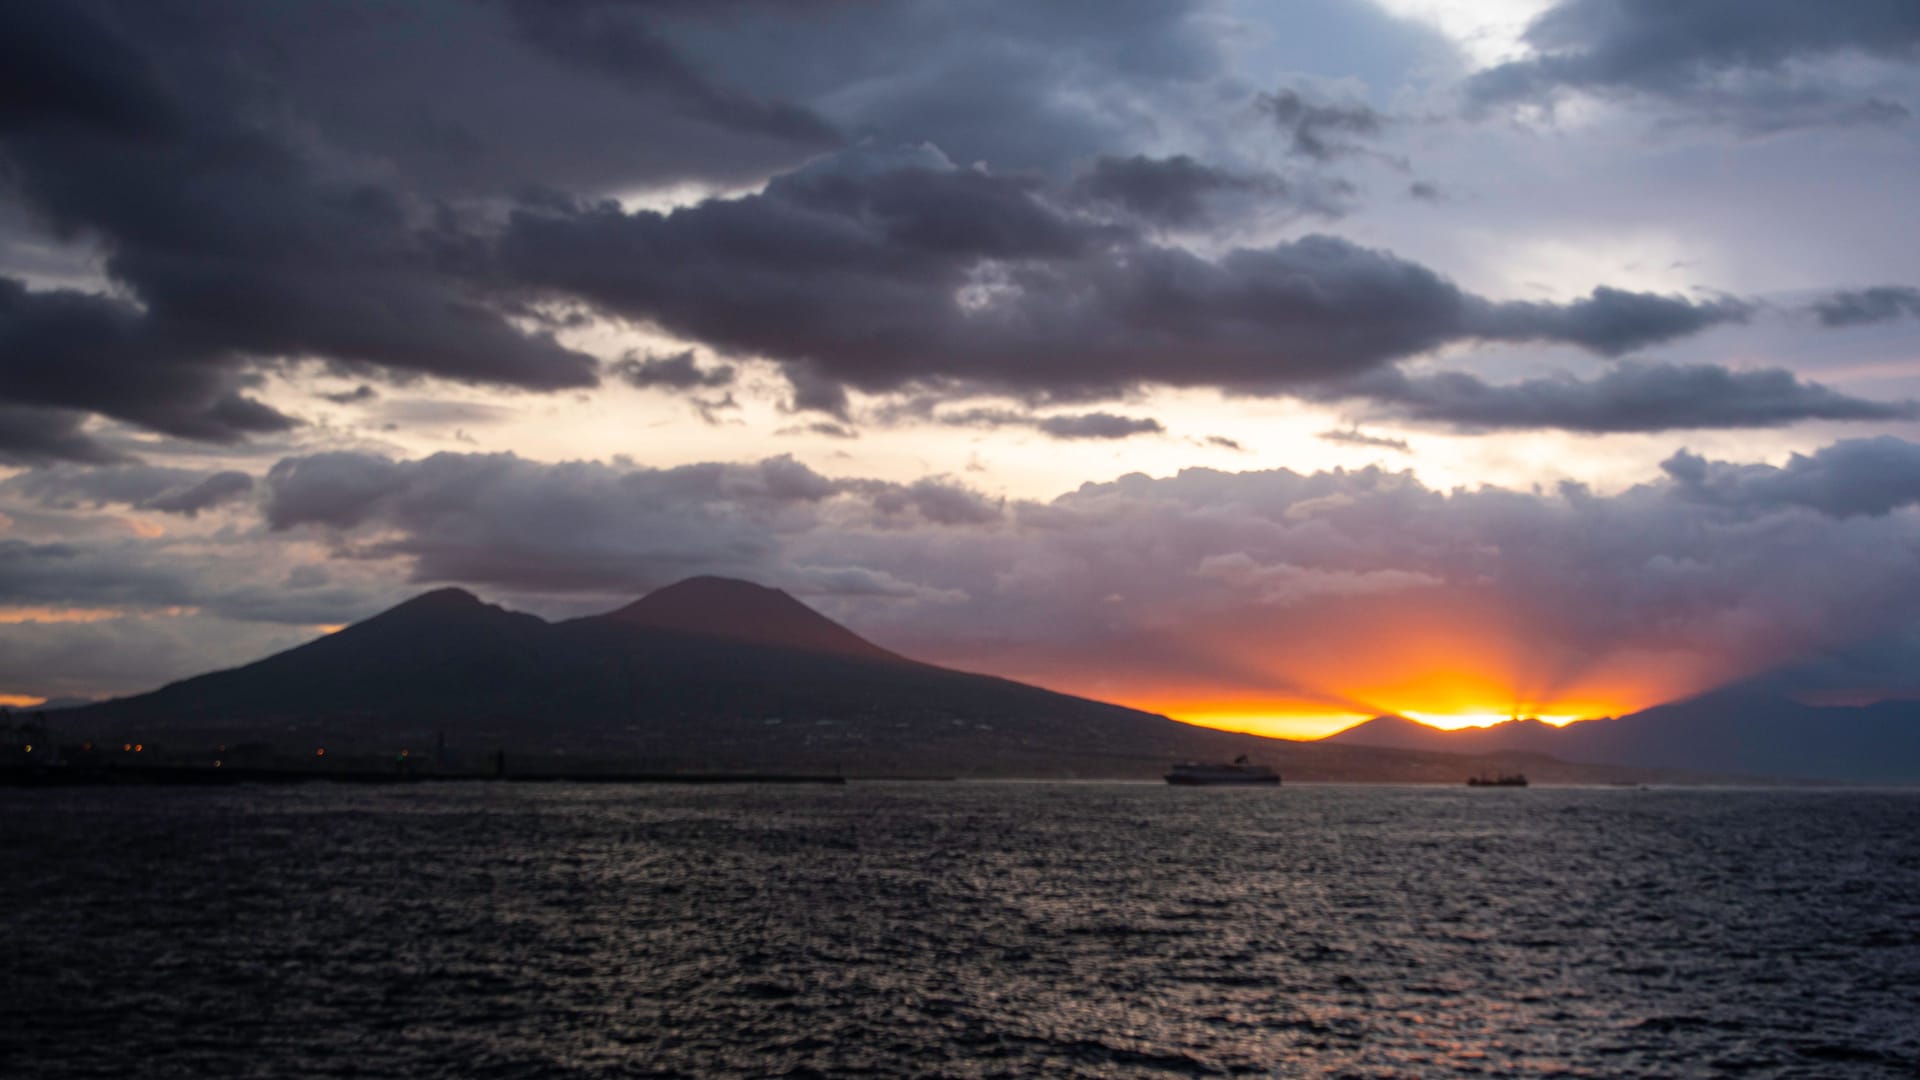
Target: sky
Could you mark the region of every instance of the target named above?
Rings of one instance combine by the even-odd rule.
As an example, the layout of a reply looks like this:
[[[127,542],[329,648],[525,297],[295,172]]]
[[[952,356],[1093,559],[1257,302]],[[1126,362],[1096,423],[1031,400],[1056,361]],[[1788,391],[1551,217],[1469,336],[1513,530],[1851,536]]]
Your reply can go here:
[[[1455,724],[1618,714],[1755,677],[1812,701],[1920,697],[1920,7],[1904,0],[1499,0],[966,0],[336,0],[30,0],[0,6],[0,705],[120,695],[264,657],[444,584],[551,619],[593,613],[696,573],[774,584],[898,652],[1227,727],[1312,738],[1386,711]]]

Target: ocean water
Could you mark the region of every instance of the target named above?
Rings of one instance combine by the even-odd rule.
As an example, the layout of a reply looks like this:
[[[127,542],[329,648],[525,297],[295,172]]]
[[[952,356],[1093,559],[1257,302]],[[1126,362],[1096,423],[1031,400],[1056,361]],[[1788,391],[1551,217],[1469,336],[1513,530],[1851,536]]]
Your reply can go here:
[[[381,789],[323,785],[227,790],[0,791],[0,1073],[8,1077],[322,1077],[1431,1075],[1915,1076],[1920,1064],[1920,792],[1306,787],[1183,790],[1142,784],[854,784],[841,788],[709,788],[455,784]]]

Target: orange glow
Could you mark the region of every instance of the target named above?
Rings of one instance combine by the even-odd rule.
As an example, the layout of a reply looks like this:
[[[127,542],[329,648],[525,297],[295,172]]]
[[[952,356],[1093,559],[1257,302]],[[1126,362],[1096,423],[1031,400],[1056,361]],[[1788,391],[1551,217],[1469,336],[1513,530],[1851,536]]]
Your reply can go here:
[[[60,608],[40,606],[0,606],[0,624],[41,623],[88,623],[108,620],[120,617],[124,613],[114,609],[90,608]]]
[[[1443,714],[1422,713],[1404,709],[1400,714],[1432,727],[1447,730],[1453,730],[1472,727],[1488,727],[1514,719],[1532,719],[1555,726],[1564,726],[1577,720],[1612,714],[1604,711],[1585,712],[1557,715],[1547,715],[1521,710],[1510,713],[1487,712],[1481,713]]]
[[[1028,646],[1021,653],[942,658],[955,663],[1212,727],[1296,739],[1319,739],[1379,715],[1396,713],[1442,729],[1486,725],[1519,716],[1554,724],[1625,714],[1707,690],[1764,666],[1770,658],[1724,654],[1693,640],[1577,640],[1564,613],[1509,601],[1484,588],[1426,588],[1415,592],[1301,603],[1279,612],[1253,607],[1166,619],[1079,653]]]
[[[198,607],[176,606],[154,609],[130,610],[126,609],[0,605],[0,624],[45,623],[91,623],[135,616],[182,617],[199,613]]]
[[[345,628],[347,624],[316,624],[313,629],[323,635],[330,635],[336,633]]]
[[[144,751],[144,745],[139,743],[133,744],[133,751],[137,753]]]
[[[44,704],[47,698],[28,695],[20,695],[0,694],[0,707],[15,708],[29,708]]]
[[[315,756],[318,757],[324,757],[327,751],[323,748],[317,748]]]

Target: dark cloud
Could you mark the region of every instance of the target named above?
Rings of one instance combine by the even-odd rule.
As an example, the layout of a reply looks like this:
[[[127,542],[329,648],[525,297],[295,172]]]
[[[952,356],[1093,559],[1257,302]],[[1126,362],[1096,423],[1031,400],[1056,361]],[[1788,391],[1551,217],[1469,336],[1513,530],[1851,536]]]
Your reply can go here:
[[[194,517],[201,511],[239,499],[250,492],[254,481],[248,474],[236,471],[206,472],[141,464],[123,464],[105,467],[83,468],[64,466],[29,470],[0,482],[0,493],[27,498],[43,506],[62,508],[117,505]]]
[[[1754,308],[1746,302],[1724,297],[1698,303],[1679,296],[1633,292],[1602,286],[1594,288],[1587,297],[1564,304],[1513,302],[1499,304],[1486,314],[1485,336],[1493,339],[1557,341],[1578,345],[1605,356],[1615,356],[1699,332],[1712,326],[1746,321]]]
[[[57,508],[100,507],[111,505],[137,506],[169,492],[188,490],[211,474],[192,470],[133,463],[108,467],[83,468],[70,466],[57,466],[27,470],[0,482],[0,493],[31,500],[38,505]]]
[[[832,125],[810,110],[789,102],[762,100],[706,78],[659,30],[641,16],[647,9],[693,11],[699,5],[677,4],[549,2],[545,0],[506,0],[516,28],[530,43],[563,61],[594,72],[640,93],[663,95],[700,118],[724,128],[821,149],[842,139]]]
[[[1149,417],[1130,417],[1098,412],[1085,414],[1053,416],[1040,419],[1036,425],[1037,430],[1052,437],[1062,439],[1119,439],[1141,434],[1160,434],[1166,430],[1159,421]]]
[[[733,393],[730,391],[715,397],[690,396],[688,400],[696,413],[704,423],[713,426],[718,426],[726,422],[721,413],[740,411],[740,406]]]
[[[1334,102],[1316,101],[1296,89],[1284,89],[1260,95],[1257,101],[1258,108],[1289,138],[1291,153],[1322,162],[1360,152],[1363,148],[1356,140],[1377,136],[1388,122],[1387,117],[1363,103],[1354,101]]]
[[[165,492],[148,500],[142,505],[148,509],[194,517],[201,511],[243,498],[253,490],[253,478],[244,472],[224,471],[212,475],[189,488]]]
[[[427,399],[397,399],[382,403],[374,412],[374,416],[391,428],[430,429],[458,425],[484,425],[504,422],[515,415],[515,410],[504,406],[477,401]]]
[[[801,425],[797,425],[778,429],[774,434],[781,435],[791,435],[810,434],[839,439],[858,439],[859,433],[850,426],[828,421],[822,421]]]
[[[419,0],[398,6],[379,0],[332,0],[324,4],[259,4],[245,0],[94,0],[88,5],[142,47],[136,57],[204,102],[225,102],[254,121],[297,124],[304,138],[337,148],[341,157],[377,161],[398,185],[449,197],[492,196],[530,183],[603,191],[693,180],[737,182],[792,166],[840,141],[832,126],[777,85],[750,92],[736,78],[752,57],[692,56],[687,42],[695,36],[746,38],[755,24],[772,31],[805,27],[821,12],[821,4],[574,2],[527,4],[514,0]]]
[[[1276,178],[1259,178],[1244,176],[1202,164],[1183,154],[1162,159],[1138,155],[1124,158],[1102,156],[1089,171],[1077,180],[1074,188],[1082,197],[1116,206],[1146,221],[1173,226],[1191,226],[1209,220],[1208,200],[1221,193],[1258,191],[1277,196],[1286,194],[1286,186]]]
[[[1813,304],[1813,310],[1823,325],[1830,327],[1847,327],[1894,320],[1906,316],[1920,318],[1920,289],[1897,286],[1882,286],[1859,290],[1841,291]]]
[[[688,349],[674,354],[641,356],[630,353],[609,366],[608,372],[635,388],[710,389],[732,385],[736,372],[732,366],[701,368],[696,364],[694,350]]]
[[[155,607],[189,604],[194,594],[191,569],[183,565],[157,565],[151,553],[127,543],[92,546],[68,542],[42,543],[0,538],[0,604],[57,607],[71,606],[92,607],[114,606]]]
[[[115,18],[91,18],[87,6],[23,4],[0,9],[0,37],[35,58],[11,71],[10,105],[0,116],[0,149],[17,192],[60,235],[96,241],[106,252],[105,269],[139,304],[69,291],[28,292],[19,282],[0,282],[0,347],[10,359],[0,390],[5,400],[96,411],[180,437],[221,442],[287,427],[294,421],[240,394],[250,364],[314,356],[337,364],[542,389],[594,385],[593,359],[513,327],[464,276],[457,222],[444,212],[436,218],[394,191],[341,173],[232,111],[238,105],[208,93],[191,72],[167,68],[111,27],[115,21],[141,23],[153,12],[112,8]]]
[[[1237,452],[1246,452],[1246,447],[1236,440],[1224,436],[1210,435],[1203,440],[1205,445]]]
[[[103,444],[85,432],[86,414],[71,410],[39,408],[0,404],[0,463],[15,465],[35,465],[58,461],[104,464],[131,460],[130,456]]]
[[[893,519],[894,524],[905,522],[938,526],[982,526],[1002,520],[1005,515],[1005,500],[991,498],[973,490],[940,478],[924,478],[911,484],[903,485],[877,481],[856,481],[846,485],[849,490],[859,493],[883,519]]]
[[[837,138],[821,115],[878,117],[890,107],[839,92],[879,58],[844,41],[852,15],[837,4],[808,5],[803,31],[791,5],[571,4],[342,5],[331,21],[297,5],[99,2],[48,16],[29,6],[0,15],[34,55],[10,74],[29,103],[0,114],[0,147],[26,203],[62,236],[99,244],[121,298],[9,286],[0,299],[0,339],[25,360],[0,376],[0,401],[101,414],[183,438],[230,442],[297,423],[247,395],[262,367],[315,357],[339,372],[421,375],[547,391],[596,384],[596,362],[552,337],[569,305],[657,325],[721,354],[778,360],[793,390],[789,408],[850,420],[849,391],[1010,391],[1030,401],[1097,400],[1155,384],[1268,394],[1372,371],[1441,347],[1475,341],[1564,343],[1615,356],[1747,317],[1746,304],[1599,289],[1570,305],[1490,302],[1395,254],[1320,235],[1210,256],[1150,241],[1139,226],[1199,221],[1210,200],[1277,193],[1278,182],[1173,157],[1123,156],[1100,144],[1080,182],[955,165],[931,142],[896,151],[877,138],[777,176],[758,192],[657,214],[530,188],[504,225],[458,181],[421,163],[460,159],[459,145],[542,146],[509,105],[496,133],[474,109],[497,94],[470,84],[473,70],[524,74],[529,95],[577,94],[601,120],[604,91],[630,101],[663,142],[694,122],[728,139],[792,144],[757,167],[776,168]],[[1219,74],[1217,43],[1184,5],[1026,9],[996,2],[963,29],[929,4],[872,12],[874,42],[943,24],[961,34],[935,51],[989,65],[1013,43],[1028,77],[1065,79],[1049,62],[1071,53],[1099,71],[1192,91]],[[1372,108],[1283,90],[1261,100],[1308,158],[1336,156],[1385,122]],[[625,358],[613,370],[634,385],[718,389],[728,368],[671,356]],[[790,31],[848,58],[845,70],[795,64]],[[555,157],[552,177],[590,191],[616,186],[615,178]],[[913,106],[914,140],[945,129],[932,101]],[[717,148],[701,179],[735,176],[739,159]],[[611,121],[583,143],[612,144],[626,129]],[[417,54],[373,46],[392,37],[420,43]],[[635,165],[623,185],[666,178]],[[313,64],[357,75],[324,83]],[[926,86],[975,79],[953,68]],[[393,122],[425,124],[404,139]]]
[[[318,395],[323,399],[338,405],[347,405],[364,403],[377,399],[380,395],[371,385],[361,384],[352,390],[333,393],[325,393]]]
[[[1321,432],[1316,437],[1326,441],[1349,445],[1388,450],[1405,453],[1412,449],[1406,440],[1368,434],[1354,427],[1353,429],[1337,429]]]
[[[907,485],[879,481],[830,479],[784,455],[748,465],[703,464],[661,470],[580,462],[549,466],[509,455],[438,454],[412,463],[345,452],[282,460],[266,476],[265,516],[272,529],[318,528],[352,540],[363,526],[371,527],[368,541],[343,547],[359,558],[404,558],[417,580],[495,584],[539,591],[640,591],[704,571],[766,577],[783,572],[777,555],[783,535],[837,521],[848,527],[902,527],[981,520],[998,505],[964,488],[931,478]]]
[[[1839,441],[1810,455],[1793,454],[1785,466],[1749,465],[1713,462],[1683,450],[1661,464],[1678,493],[1688,500],[1760,514],[1790,507],[1806,508],[1832,517],[1881,516],[1920,503],[1920,445],[1888,436]]]
[[[1009,427],[1029,428],[1055,439],[1070,440],[1091,439],[1096,440],[1121,439],[1139,435],[1164,433],[1165,427],[1154,418],[1125,416],[1102,412],[1043,416],[1012,409],[982,407],[946,410],[937,409],[937,399],[925,396],[883,413],[883,418],[896,422],[914,419],[948,426],[993,429]]]
[[[696,17],[672,24],[688,54],[759,96],[807,101],[843,130],[882,144],[931,142],[961,162],[1060,177],[1099,155],[1135,153],[1178,102],[1216,101],[1230,90],[1221,84],[1227,60],[1210,5],[1184,0],[1062,0],[1044,5],[1015,0],[890,0],[886,3],[808,4],[804,18],[789,17],[787,4],[724,7],[727,34],[703,32]]]
[[[1109,396],[1139,385],[1217,386],[1259,394],[1375,368],[1448,344],[1472,340],[1565,342],[1612,356],[1746,317],[1747,307],[1730,299],[1704,302],[1603,288],[1572,304],[1498,303],[1471,295],[1425,266],[1323,234],[1208,258],[1057,209],[1031,181],[953,167],[930,149],[896,153],[861,150],[774,180],[763,193],[661,213],[627,213],[612,204],[523,207],[503,240],[504,264],[525,282],[587,300],[612,315],[649,321],[719,349],[785,361],[796,388],[795,406],[846,416],[845,387],[880,393],[942,382],[1070,396]]]
[[[0,400],[75,411],[94,411],[181,438],[233,443],[251,434],[285,431],[299,422],[240,393],[249,384],[243,373],[193,347],[130,304],[106,297],[66,290],[31,292],[20,282],[0,276],[0,352],[7,360],[0,368]]]
[[[1591,433],[1646,432],[1672,430],[1776,427],[1807,420],[1861,421],[1911,419],[1920,413],[1915,402],[1876,402],[1845,395],[1780,368],[1738,372],[1717,366],[1622,362],[1596,378],[1584,381],[1568,376],[1537,378],[1500,386],[1463,372],[1413,376],[1394,370],[1379,372],[1319,396],[1359,398],[1372,402],[1381,415],[1469,431],[1556,429]]]
[[[1855,100],[1808,77],[1805,64],[1847,55],[1905,62],[1920,53],[1920,7],[1900,0],[1878,0],[1820,5],[1790,0],[1717,0],[1680,4],[1627,0],[1564,0],[1533,20],[1524,37],[1538,55],[1498,66],[1476,75],[1468,84],[1469,98],[1480,105],[1530,101],[1547,102],[1563,91],[1648,98],[1756,132],[1814,124],[1883,123],[1907,118],[1904,106],[1879,99]]]

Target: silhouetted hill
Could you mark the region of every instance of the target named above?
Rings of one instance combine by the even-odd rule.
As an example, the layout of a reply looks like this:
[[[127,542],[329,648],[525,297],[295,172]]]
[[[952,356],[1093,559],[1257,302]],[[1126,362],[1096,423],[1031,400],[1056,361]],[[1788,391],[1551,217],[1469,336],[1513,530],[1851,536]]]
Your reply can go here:
[[[1490,727],[1444,730],[1397,715],[1384,715],[1344,730],[1321,741],[1339,744],[1453,753],[1490,753],[1508,751],[1550,753],[1561,730],[1536,719],[1523,719],[1505,722]]]
[[[455,588],[431,592],[316,641],[239,668],[187,679],[150,693],[61,712],[61,730],[73,736],[141,739],[159,749],[190,755],[214,744],[249,741],[296,749],[326,745],[333,754],[433,747],[440,740],[470,761],[506,747],[519,763],[601,761],[651,769],[833,770],[864,774],[1156,776],[1175,760],[1229,760],[1244,752],[1293,778],[1458,782],[1480,769],[1524,768],[1537,779],[1585,782],[1656,777],[1508,754],[1482,763],[1453,755],[1291,742],[1201,728],[1135,710],[909,660],[874,645],[780,592],[743,582],[703,577],[673,585],[609,614],[554,623],[497,608]]]
[[[736,579],[701,575],[657,590],[629,605],[594,619],[683,635],[786,648],[804,652],[882,660],[899,660],[898,656],[869,642],[806,606],[783,591]]]
[[[1529,720],[1445,732],[1396,717],[1377,718],[1330,737],[1322,743],[1476,754],[1508,752],[1545,753],[1569,762],[1731,774],[1855,782],[1920,783],[1920,702],[1890,701],[1859,707],[1816,706],[1799,703],[1763,682],[1755,682],[1644,710],[1625,717],[1579,721],[1560,728]]]

